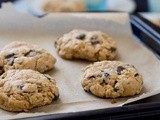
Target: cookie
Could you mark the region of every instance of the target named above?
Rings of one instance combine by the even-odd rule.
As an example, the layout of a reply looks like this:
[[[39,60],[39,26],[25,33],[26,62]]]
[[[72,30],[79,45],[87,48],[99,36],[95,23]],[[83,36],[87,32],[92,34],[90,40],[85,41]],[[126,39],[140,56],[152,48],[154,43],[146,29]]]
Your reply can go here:
[[[78,12],[78,11],[80,12],[85,11],[86,7],[85,9],[85,5],[83,1],[81,0],[48,0],[44,1],[44,2],[42,6],[43,11],[48,12],[46,13],[55,12]]]
[[[31,44],[26,42],[21,42],[15,41],[17,42],[13,42],[8,45],[5,46],[0,52],[0,69],[1,75],[3,71],[6,71],[12,69],[32,69],[38,71],[42,73],[51,69],[52,69],[56,61],[56,59],[49,53],[45,50],[36,45]]]
[[[74,30],[66,34],[61,37],[55,42],[55,46],[59,55],[63,58],[68,59],[81,59],[91,61],[98,61],[107,60],[111,60],[115,58],[117,54],[117,50],[116,43],[110,36],[100,31],[94,31],[78,30]]]
[[[143,86],[143,80],[142,76],[138,73],[137,69],[132,65],[123,63],[124,62],[116,61],[102,61],[100,62],[96,62],[86,67],[84,71],[84,79],[83,77],[82,85],[85,91],[88,92],[89,92],[96,96],[104,98],[115,98],[120,97],[133,96],[140,93]]]
[[[0,108],[1,108],[8,111],[13,111],[18,112],[23,111],[27,111],[33,108],[43,106],[49,104],[53,103],[51,102],[58,98],[59,94],[58,89],[56,86],[55,80],[48,75],[42,74],[36,71],[30,70],[31,69],[28,69],[24,70],[9,70],[0,76]]]

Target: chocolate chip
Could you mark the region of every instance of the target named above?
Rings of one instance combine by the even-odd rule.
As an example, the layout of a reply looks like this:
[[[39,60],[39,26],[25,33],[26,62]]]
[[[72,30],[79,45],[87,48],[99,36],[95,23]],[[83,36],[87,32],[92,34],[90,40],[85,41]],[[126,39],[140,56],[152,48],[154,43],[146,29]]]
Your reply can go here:
[[[11,54],[10,54],[5,57],[6,59],[14,57],[16,55],[13,53]]]
[[[116,48],[115,47],[111,47],[109,50],[112,52],[115,52],[116,50]]]
[[[96,77],[93,75],[91,76],[89,76],[88,79],[91,79]]]
[[[24,54],[24,56],[29,57],[33,57],[39,54],[40,54],[40,52],[33,50],[32,50],[28,51],[28,52]]]
[[[140,75],[137,73],[133,76],[136,77]]]
[[[107,54],[106,57],[108,60],[110,58]]]
[[[76,36],[76,39],[83,40],[85,39],[86,35],[84,34],[78,34],[80,35]]]
[[[116,93],[119,89],[118,88],[114,88],[114,90]]]
[[[98,40],[91,40],[91,44],[93,45],[100,44],[100,41]]]
[[[23,90],[24,85],[18,85],[17,88],[20,88],[18,89]]]
[[[4,77],[6,76],[1,76],[2,79],[6,78]]]
[[[108,72],[104,72],[103,74],[105,78],[106,76],[106,79],[109,75],[109,73]]]
[[[16,57],[12,57],[7,59],[7,63],[12,66],[14,63],[14,61]]]
[[[118,65],[117,70],[118,75],[121,75],[121,73],[124,69],[125,71],[125,68],[121,66],[119,66]]]
[[[25,85],[20,85],[20,89],[22,90],[24,86]]]
[[[14,63],[15,58],[18,58],[14,56],[16,55],[13,53],[8,55],[5,57],[7,59],[7,63],[10,65],[13,65]]]
[[[100,44],[100,40],[99,42],[98,37],[97,35],[93,35],[90,39],[91,44],[93,45]]]
[[[0,70],[3,70],[3,66],[0,66]]]
[[[114,83],[115,86],[118,82],[117,79]]]

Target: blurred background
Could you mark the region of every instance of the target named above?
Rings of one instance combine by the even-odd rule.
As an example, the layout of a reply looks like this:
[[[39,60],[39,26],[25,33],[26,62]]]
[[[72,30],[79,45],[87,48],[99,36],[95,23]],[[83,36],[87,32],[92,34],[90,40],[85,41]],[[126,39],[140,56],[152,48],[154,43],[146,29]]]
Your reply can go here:
[[[12,1],[13,5],[12,6],[18,11],[24,13],[28,13],[40,17],[45,15],[49,13],[60,12],[104,12],[121,12],[134,13],[132,14],[139,13],[143,13],[149,19],[153,19],[152,21],[157,24],[160,25],[160,0],[0,0],[1,5],[1,9],[3,9],[3,5],[7,3],[11,4]]]
[[[85,11],[89,12],[93,11],[97,12],[114,11],[120,11],[132,13],[141,12],[160,12],[160,0],[13,0],[15,1],[16,9],[20,11],[27,11],[24,9],[30,9],[30,11],[40,11],[40,10],[48,13],[51,12],[80,12]]]

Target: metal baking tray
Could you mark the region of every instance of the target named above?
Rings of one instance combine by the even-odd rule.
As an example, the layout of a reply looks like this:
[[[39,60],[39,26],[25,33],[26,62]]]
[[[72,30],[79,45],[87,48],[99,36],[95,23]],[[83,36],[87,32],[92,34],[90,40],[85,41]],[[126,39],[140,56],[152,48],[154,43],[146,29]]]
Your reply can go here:
[[[45,120],[43,119],[50,120],[67,120],[65,119],[72,120],[93,120],[91,119],[98,120],[108,120],[106,119],[113,120],[122,120],[139,119],[143,119],[147,120],[152,119],[160,119],[160,94],[158,95],[141,100],[124,106],[123,107],[119,107],[103,109],[88,111],[72,113],[58,114],[41,116],[37,117],[27,118],[22,119],[25,120],[31,120],[29,119],[36,120]],[[160,58],[160,29],[149,21],[139,15],[131,15],[130,17],[130,21],[132,28],[134,36],[136,36],[141,42],[141,43],[145,45],[153,51],[158,58]]]
[[[142,15],[136,14],[138,15],[131,15],[131,20],[130,20],[132,27],[133,32],[135,36],[136,36],[148,47],[155,53],[157,54],[157,58],[158,57],[160,56],[160,28],[156,25],[152,23],[148,20],[141,16]]]

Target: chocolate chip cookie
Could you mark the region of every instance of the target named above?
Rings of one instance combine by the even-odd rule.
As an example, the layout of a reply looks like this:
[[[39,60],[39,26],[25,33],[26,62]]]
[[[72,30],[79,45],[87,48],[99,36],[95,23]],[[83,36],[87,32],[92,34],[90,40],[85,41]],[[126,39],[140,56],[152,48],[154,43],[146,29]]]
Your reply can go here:
[[[115,58],[117,54],[117,50],[116,43],[110,36],[100,31],[94,31],[78,30],[74,30],[66,34],[61,37],[55,42],[55,46],[57,50],[59,55],[63,58],[68,59],[82,59],[90,61],[98,61],[107,60],[111,60]]]
[[[137,69],[132,65],[128,64],[118,61],[103,61],[99,62],[95,62],[95,63],[90,65],[85,68],[83,82],[82,80],[82,85],[85,91],[93,94],[96,96],[104,98],[115,98],[120,97],[133,96],[140,93],[143,85],[143,80],[142,76],[138,73]]]
[[[0,76],[0,108],[1,108],[8,111],[27,111],[33,108],[43,106],[49,104],[51,104],[51,102],[58,98],[59,94],[58,89],[56,86],[55,80],[48,75],[42,74],[36,71],[30,70],[31,69],[28,69],[24,70],[9,70]]]
[[[5,46],[0,52],[0,72],[2,75],[3,71],[6,71],[12,69],[32,69],[38,71],[42,73],[51,69],[52,69],[56,61],[56,59],[49,53],[45,50],[36,45],[31,44],[26,42],[21,42],[15,41],[17,42],[13,42],[8,45]]]
[[[85,9],[85,4],[83,0],[45,0],[43,3],[42,8],[45,12],[49,13],[50,12],[74,12],[81,11],[79,12],[85,11],[86,7]]]

